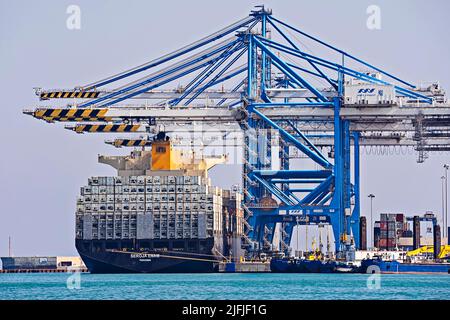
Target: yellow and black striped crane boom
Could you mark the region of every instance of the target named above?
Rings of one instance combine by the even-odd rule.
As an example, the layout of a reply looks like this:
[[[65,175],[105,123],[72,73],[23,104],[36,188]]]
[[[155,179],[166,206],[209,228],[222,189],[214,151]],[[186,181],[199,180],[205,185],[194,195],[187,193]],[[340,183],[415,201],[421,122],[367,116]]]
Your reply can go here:
[[[96,91],[88,91],[82,92],[84,91],[56,90],[55,91],[49,90],[51,91],[47,91],[38,93],[40,100],[59,99],[81,98],[83,99],[87,98],[91,99],[98,98],[100,94],[100,92]]]
[[[117,92],[113,90],[85,91],[81,89],[50,89],[48,90],[37,90],[35,95],[39,96],[40,100],[61,99],[94,99]],[[141,93],[133,97],[133,99],[146,99],[161,100],[174,99],[180,97],[180,92],[178,88],[174,90],[153,90]],[[272,88],[267,90],[267,94],[269,98],[300,98],[309,97],[310,93],[305,89],[280,89]],[[195,98],[197,99],[241,99],[241,93],[222,89],[215,89],[211,90],[205,90]],[[322,94],[327,95],[326,90]]]
[[[65,128],[73,131],[77,133],[114,133],[121,132],[119,133],[133,132],[131,133],[140,132],[146,132],[145,126],[138,124],[77,124],[74,126],[66,126]]]
[[[132,139],[120,138],[118,139],[110,140],[106,140],[105,143],[113,146],[117,148],[124,147],[140,147],[151,146],[152,142],[151,140],[144,138]]]
[[[107,116],[108,109],[87,109],[65,108],[38,108],[33,111],[24,111],[24,113],[29,114],[38,119],[43,120],[49,122],[53,122],[57,121],[62,122],[68,122],[91,121],[103,121],[107,122],[112,121],[112,117]]]

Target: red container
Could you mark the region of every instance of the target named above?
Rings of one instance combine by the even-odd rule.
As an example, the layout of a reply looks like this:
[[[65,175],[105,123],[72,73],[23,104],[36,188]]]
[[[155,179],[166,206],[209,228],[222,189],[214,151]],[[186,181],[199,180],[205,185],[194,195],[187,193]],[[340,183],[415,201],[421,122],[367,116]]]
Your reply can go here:
[[[387,239],[384,238],[383,240],[383,238],[379,240],[379,244],[380,248],[384,248],[387,247],[387,241],[388,243]]]
[[[387,230],[388,225],[386,221],[381,221],[380,224],[380,230]]]
[[[397,214],[396,219],[397,222],[403,222],[404,220],[404,214]]]

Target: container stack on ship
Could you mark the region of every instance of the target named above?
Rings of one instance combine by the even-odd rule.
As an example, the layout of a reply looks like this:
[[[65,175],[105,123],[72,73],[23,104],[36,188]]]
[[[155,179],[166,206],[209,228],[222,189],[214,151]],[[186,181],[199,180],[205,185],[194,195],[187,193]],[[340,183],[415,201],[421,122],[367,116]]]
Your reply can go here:
[[[93,177],[88,180],[88,185],[81,188],[81,195],[78,199],[76,217],[76,248],[91,273],[119,273],[142,272],[170,273],[215,272],[218,267],[218,262],[228,259],[239,259],[241,252],[241,239],[243,227],[243,213],[241,207],[241,194],[212,186],[206,172],[216,164],[224,162],[225,157],[196,158],[192,155],[186,156],[172,147],[170,139],[163,133],[159,133],[152,143],[151,151],[134,151],[128,156],[99,156],[99,162],[111,165],[119,171],[116,177]]]

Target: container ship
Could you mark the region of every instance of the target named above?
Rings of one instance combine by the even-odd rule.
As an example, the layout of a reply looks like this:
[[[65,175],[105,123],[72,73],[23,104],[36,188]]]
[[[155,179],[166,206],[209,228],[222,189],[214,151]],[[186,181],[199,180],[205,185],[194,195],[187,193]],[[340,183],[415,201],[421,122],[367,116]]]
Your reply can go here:
[[[99,156],[99,162],[110,165],[118,171],[117,177],[93,177],[88,180],[88,185],[81,188],[81,194],[77,201],[76,220],[76,248],[88,269],[92,273],[196,273],[218,271],[218,262],[230,259],[238,259],[242,255],[241,238],[243,231],[243,213],[241,207],[241,194],[237,192],[213,187],[207,173],[213,166],[226,160],[225,156],[195,158],[194,154],[186,155],[174,148],[169,137],[162,132],[153,137],[151,150],[133,150],[129,156]]]

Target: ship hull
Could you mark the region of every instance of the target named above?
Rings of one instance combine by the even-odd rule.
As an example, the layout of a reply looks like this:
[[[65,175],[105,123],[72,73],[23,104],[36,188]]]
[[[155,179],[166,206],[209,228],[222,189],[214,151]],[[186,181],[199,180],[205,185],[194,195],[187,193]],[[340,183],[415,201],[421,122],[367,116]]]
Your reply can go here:
[[[86,241],[77,241],[76,246],[79,253],[90,273],[98,274],[99,273],[209,273],[218,271],[218,263],[217,258],[211,254],[207,254],[199,252],[191,252],[159,250],[144,250],[136,248],[129,248],[126,250],[108,249],[100,247],[94,247]]]
[[[396,261],[384,261],[377,259],[367,259],[362,261],[361,266],[361,271],[364,273],[370,272],[369,273],[379,272],[383,274],[401,273],[420,274],[440,273],[441,274],[450,274],[450,263],[403,263]],[[372,267],[372,269],[368,268]]]
[[[307,260],[281,259],[273,258],[270,264],[271,272],[278,273],[353,273],[357,271],[355,267],[344,265],[334,261]]]

